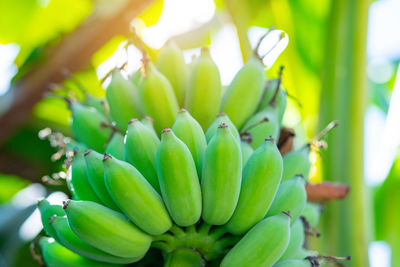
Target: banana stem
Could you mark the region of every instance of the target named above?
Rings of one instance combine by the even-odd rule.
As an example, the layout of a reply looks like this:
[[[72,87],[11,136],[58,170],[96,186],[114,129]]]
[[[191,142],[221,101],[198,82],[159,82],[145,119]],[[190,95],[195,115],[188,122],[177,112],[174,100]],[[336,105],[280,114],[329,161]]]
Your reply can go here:
[[[173,226],[168,230],[172,233],[173,233],[174,236],[179,237],[184,236],[185,233],[184,232],[181,228],[175,225],[171,225]]]
[[[227,229],[223,227],[221,227],[211,232],[209,236],[214,240],[217,240],[218,239],[227,233]]]
[[[212,226],[213,225],[208,224],[204,222],[203,222],[198,231],[199,234],[207,235],[209,232]]]
[[[180,248],[167,255],[166,258],[165,267],[198,267],[205,266],[205,261],[200,254],[196,251],[191,249],[185,248]]]
[[[186,232],[189,233],[193,234],[196,233],[196,226],[194,225],[190,225],[192,226],[188,226],[186,229]]]

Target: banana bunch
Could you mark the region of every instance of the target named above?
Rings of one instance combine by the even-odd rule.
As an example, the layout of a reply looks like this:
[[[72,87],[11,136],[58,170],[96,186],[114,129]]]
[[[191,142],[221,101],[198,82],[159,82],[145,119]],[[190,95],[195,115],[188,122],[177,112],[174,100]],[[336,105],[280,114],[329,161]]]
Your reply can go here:
[[[302,259],[315,254],[303,248],[306,229],[311,221],[314,228],[318,222],[319,209],[308,203],[305,186],[310,167],[309,157],[310,145],[281,156],[277,145],[286,104],[286,94],[281,85],[281,78],[267,81],[262,62],[256,54],[247,61],[228,87],[223,91],[219,71],[208,50],[203,48],[201,55],[188,67],[184,61],[182,51],[170,42],[160,53],[155,65],[146,59],[142,68],[129,79],[125,79],[119,72],[113,71],[111,82],[106,91],[106,108],[102,109],[90,104],[96,101],[69,101],[72,114],[71,129],[80,146],[75,148],[66,181],[73,198],[60,205],[51,205],[46,199],[38,202],[45,233],[50,237],[42,237],[38,243],[47,266],[111,266],[134,263],[138,266],[225,266],[307,266]],[[165,263],[151,262],[152,257],[147,255],[154,249],[162,251]]]

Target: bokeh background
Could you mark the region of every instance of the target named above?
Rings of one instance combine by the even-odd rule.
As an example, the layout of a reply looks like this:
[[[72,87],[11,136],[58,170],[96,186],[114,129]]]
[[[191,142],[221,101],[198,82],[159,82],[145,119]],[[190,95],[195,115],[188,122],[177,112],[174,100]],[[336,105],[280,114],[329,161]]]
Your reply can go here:
[[[328,150],[311,154],[313,166],[310,181],[315,182],[326,180],[349,184],[351,191],[346,200],[330,202],[326,205],[319,228],[323,236],[309,245],[325,254],[343,256],[352,254],[353,260],[345,265],[379,267],[400,266],[400,155],[397,150],[400,140],[400,37],[398,28],[400,24],[400,0],[364,0],[248,0],[155,0],[0,0],[0,266],[39,266],[30,255],[29,244],[41,231],[40,217],[35,207],[38,198],[49,196],[50,200],[57,202],[67,198],[62,163],[45,134],[51,129],[70,136],[68,125],[70,113],[62,100],[46,96],[47,90],[59,86],[82,98],[82,93],[75,82],[71,81],[69,71],[93,95],[102,97],[107,80],[99,82],[109,71],[126,63],[125,69],[128,74],[140,67],[140,52],[132,45],[127,44],[129,23],[135,26],[153,57],[165,42],[171,38],[184,50],[187,61],[198,54],[200,46],[210,46],[212,56],[221,70],[222,83],[228,84],[248,56],[247,52],[269,28],[276,27],[262,44],[261,51],[273,50],[265,59],[269,77],[276,77],[280,66],[284,65],[283,83],[290,96],[284,124],[296,130],[295,146],[301,146],[332,120],[339,120],[340,126],[328,135]]]

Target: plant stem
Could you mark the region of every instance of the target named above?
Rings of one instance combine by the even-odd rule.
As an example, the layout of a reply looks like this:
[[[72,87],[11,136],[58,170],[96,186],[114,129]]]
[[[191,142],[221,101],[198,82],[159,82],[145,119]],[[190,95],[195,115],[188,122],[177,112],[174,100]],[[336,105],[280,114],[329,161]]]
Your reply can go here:
[[[369,0],[357,0],[351,1],[340,0],[332,2],[331,14],[327,32],[327,40],[326,57],[323,76],[323,88],[321,96],[320,115],[320,127],[333,120],[339,120],[341,125],[334,134],[328,136],[329,149],[326,154],[327,161],[324,165],[323,175],[327,180],[343,182],[349,185],[351,192],[346,200],[338,202],[329,203],[323,218],[322,243],[329,254],[351,255],[353,259],[348,266],[368,266],[367,247],[368,234],[365,188],[363,177],[363,137],[366,90],[366,40]]]
[[[174,251],[166,256],[166,262],[164,266],[167,267],[200,267],[205,265],[205,262],[201,255],[196,251],[191,249],[185,248],[181,248]]]

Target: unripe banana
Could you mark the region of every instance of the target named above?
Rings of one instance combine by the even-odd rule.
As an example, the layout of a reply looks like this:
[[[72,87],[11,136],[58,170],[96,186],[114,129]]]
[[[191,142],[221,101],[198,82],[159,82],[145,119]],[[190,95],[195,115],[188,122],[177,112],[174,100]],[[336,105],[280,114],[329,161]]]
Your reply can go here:
[[[136,168],[125,162],[111,157],[110,155],[106,154],[103,159],[105,178],[105,183],[108,190],[114,200],[127,217],[140,228],[151,235],[159,235],[167,231],[172,225],[172,224],[167,211],[161,198],[158,194]]]
[[[151,116],[154,120],[154,126],[158,134],[163,128],[172,126],[175,120],[179,108],[178,103],[171,85],[165,76],[160,73],[150,61],[145,66],[145,74],[141,80],[140,89],[140,98],[144,108],[145,114]]]
[[[298,259],[300,260],[286,260],[273,265],[273,267],[313,267],[309,260],[301,259],[302,260]]]
[[[157,174],[156,165],[156,154],[160,141],[158,138],[150,128],[145,126],[141,122],[136,119],[132,119],[129,123],[125,141],[125,160],[132,164],[147,180],[158,193],[161,193]]]
[[[192,249],[188,248],[180,248],[167,255],[166,260],[164,267],[202,267],[205,265],[204,260],[200,254],[196,251]]]
[[[106,117],[95,109],[94,108],[85,106],[77,102],[71,102],[69,106],[72,112],[72,118],[71,129],[76,139],[84,143],[93,149],[99,152],[104,152],[105,144],[111,134],[111,129],[102,126],[102,124],[107,122]]]
[[[121,160],[123,160],[124,154],[124,137],[121,133],[117,132],[114,132],[111,138],[106,147],[105,152],[105,153],[110,154],[115,157]]]
[[[105,116],[107,116],[108,110],[108,104],[105,98],[102,97],[100,98],[94,96],[89,93],[85,92],[85,99],[84,104],[90,107],[92,107],[96,109],[97,111]]]
[[[143,79],[142,72],[142,68],[138,68],[131,76],[129,79],[133,84],[135,86],[139,89],[140,88],[140,84],[142,77]]]
[[[122,76],[120,72],[115,70],[112,74],[112,79],[106,90],[106,98],[108,102],[110,109],[110,113],[112,120],[116,122],[117,128],[122,131],[126,131],[128,121],[132,118],[139,117],[143,114],[141,108],[141,104],[139,98],[139,89],[131,82],[127,80]]]
[[[281,123],[286,108],[287,100],[287,94],[283,88],[280,82],[278,77],[278,79],[273,79],[269,81],[268,82],[264,92],[263,98],[262,98],[257,110],[259,111],[271,105],[277,108],[279,121]],[[279,88],[277,88],[278,84],[279,81]]]
[[[37,205],[41,215],[41,219],[44,230],[48,235],[54,238],[56,238],[56,234],[52,227],[50,226],[49,221],[50,217],[54,215],[62,216],[66,215],[61,205],[52,205],[45,199],[41,199],[43,200],[38,201]]]
[[[138,260],[137,258],[123,258],[114,256],[96,248],[87,243],[81,239],[73,232],[68,223],[67,217],[63,216],[55,216],[51,218],[51,226],[54,230],[57,236],[57,240],[64,246],[72,251],[88,258],[94,260],[102,262],[115,263],[121,264],[134,262]]]
[[[221,106],[221,110],[228,115],[234,124],[240,129],[247,119],[254,113],[261,98],[266,79],[263,65],[261,61],[253,55],[244,65],[235,76],[233,80],[224,93]]]
[[[279,259],[286,249],[289,243],[290,235],[290,215],[282,213],[263,220],[254,226],[228,253],[224,258],[221,264],[221,267],[270,266],[272,266]]]
[[[204,130],[208,129],[214,119],[218,113],[220,105],[221,94],[222,86],[221,88],[220,74],[218,68],[210,55],[208,48],[203,48],[200,57],[194,60],[189,77],[189,85],[186,98],[185,107],[198,122]]]
[[[167,128],[163,130],[161,142],[156,155],[156,165],[162,194],[164,201],[173,220],[180,226],[188,226],[194,224],[199,220],[201,213],[201,190],[195,164],[189,150],[185,144],[175,136],[171,129]]]
[[[245,141],[241,141],[240,146],[241,144],[242,160],[242,167],[243,165],[244,167],[248,160],[251,156],[253,154],[254,150],[249,143]]]
[[[278,191],[268,212],[266,217],[273,216],[282,212],[283,211],[290,211],[293,223],[300,216],[305,206],[307,199],[307,194],[305,188],[305,182],[304,178],[300,176],[297,176],[293,178],[280,184]]]
[[[299,174],[303,176],[306,180],[308,178],[311,166],[310,157],[310,147],[311,146],[307,145],[297,150],[294,150],[290,152],[285,154],[283,158],[284,164],[284,171],[282,181],[286,181],[290,179]]]
[[[252,137],[252,141],[251,145],[255,150],[262,144],[264,139],[270,136],[276,140],[278,140],[280,131],[280,126],[278,118],[277,109],[270,106],[261,111],[255,114],[246,122],[241,131],[250,133]]]
[[[305,233],[303,221],[301,219],[297,219],[293,224],[290,229],[290,240],[288,246],[286,250],[279,260],[279,262],[291,259],[295,259],[294,258],[298,252],[303,246],[305,238]]]
[[[81,239],[99,249],[116,256],[128,258],[135,258],[140,259],[145,255],[149,248],[152,240],[151,236],[147,235],[134,225],[122,214],[96,203],[88,201],[74,201],[70,200],[65,202],[64,206],[70,227]]]
[[[176,136],[187,145],[192,155],[194,161],[196,165],[197,172],[199,177],[201,177],[203,157],[207,146],[207,142],[203,131],[200,125],[185,109],[181,109],[178,114],[177,119],[174,124],[172,129]]]
[[[233,215],[226,225],[226,227],[230,233],[237,235],[243,234],[263,218],[268,210],[278,189],[281,180],[282,172],[282,157],[277,147],[272,139],[266,139],[263,145],[254,152],[245,165],[243,172],[242,184],[238,203]]]
[[[154,120],[149,116],[144,116],[141,120],[142,124],[147,127],[151,130],[152,130],[154,134],[158,137],[158,135],[155,130],[154,127]]]
[[[169,41],[161,50],[157,58],[156,66],[161,73],[164,74],[171,84],[172,88],[173,88],[180,107],[183,107],[185,98],[188,80],[188,68],[186,65],[183,53],[177,45]]]
[[[209,143],[207,147],[203,166],[202,185],[203,206],[202,217],[205,222],[212,225],[221,225],[226,223],[231,217],[234,211],[238,201],[240,191],[242,174],[242,158],[240,146],[235,137],[234,137],[226,124],[222,123],[219,127],[216,133]]]
[[[301,260],[306,258],[309,257],[316,257],[318,254],[319,253],[315,251],[311,251],[304,248],[300,248],[297,252],[293,259],[297,260]]]
[[[321,211],[321,207],[320,205],[315,203],[307,202],[305,207],[301,215],[302,216],[305,218],[312,228],[313,227],[317,227],[318,224],[320,219]]]
[[[41,249],[43,257],[47,267],[106,267],[117,266],[112,264],[95,261],[88,259],[77,254],[69,250],[58,243],[54,239],[45,237],[41,237],[39,241],[39,245]]]
[[[84,155],[87,170],[87,174],[88,180],[90,184],[94,191],[104,204],[108,207],[119,212],[120,210],[115,203],[109,193],[105,185],[104,173],[104,169],[102,159],[103,161],[103,155],[95,151],[91,150],[87,150]]]
[[[88,179],[85,160],[84,161],[84,156],[82,152],[76,150],[73,157],[72,164],[67,174],[66,182],[70,192],[75,200],[84,200],[93,201],[99,203],[103,203],[98,197],[91,186]]]
[[[227,124],[231,132],[235,138],[237,138],[238,141],[240,141],[240,135],[236,127],[225,113],[219,113],[213,123],[211,124],[206,133],[206,138],[207,142],[209,142],[215,134],[220,124],[223,123]]]

